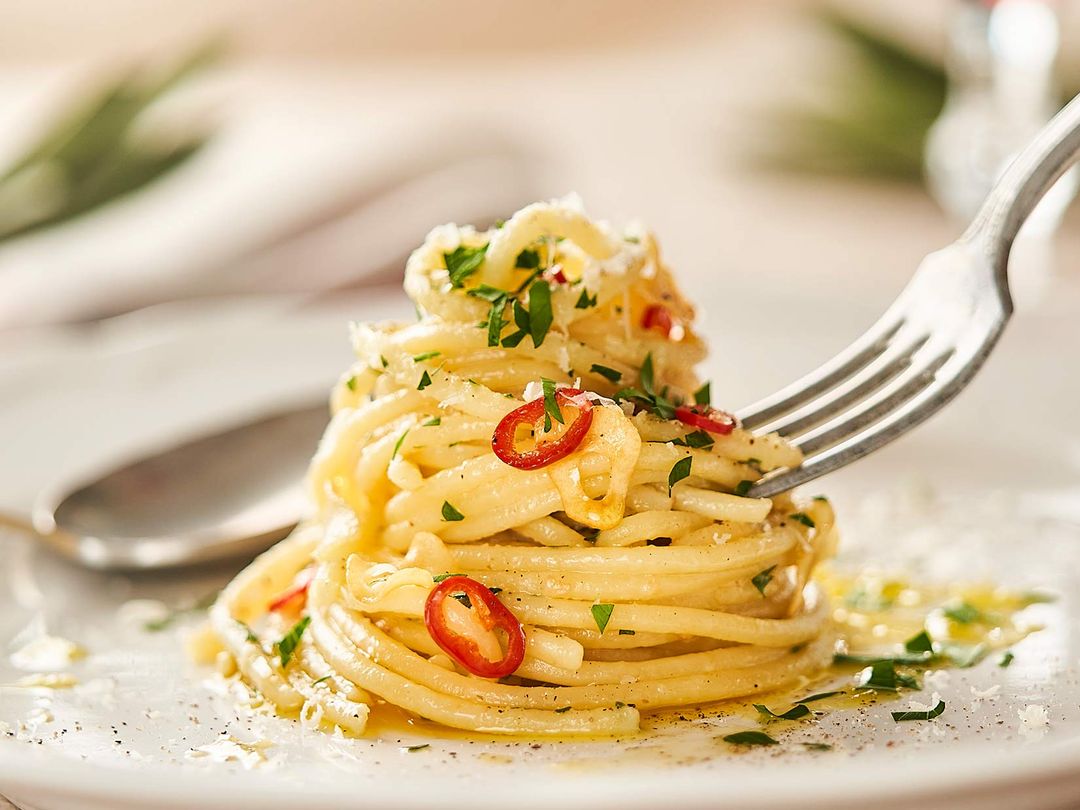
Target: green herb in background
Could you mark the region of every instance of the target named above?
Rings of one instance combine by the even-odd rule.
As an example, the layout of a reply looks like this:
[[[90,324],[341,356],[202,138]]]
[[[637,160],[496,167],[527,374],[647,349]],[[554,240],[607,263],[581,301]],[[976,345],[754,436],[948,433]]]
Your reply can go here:
[[[196,134],[179,143],[163,146],[135,134],[141,115],[171,89],[215,60],[223,49],[218,39],[193,52],[166,74],[151,81],[139,72],[122,78],[58,120],[9,167],[0,172],[0,242],[61,223],[138,190],[175,169],[199,151],[209,138],[205,133]]]

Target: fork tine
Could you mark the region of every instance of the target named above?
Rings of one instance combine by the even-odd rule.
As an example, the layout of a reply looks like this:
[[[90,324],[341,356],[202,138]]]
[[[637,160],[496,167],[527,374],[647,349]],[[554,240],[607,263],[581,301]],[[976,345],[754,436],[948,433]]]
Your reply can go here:
[[[961,357],[954,353],[930,385],[922,389],[896,409],[862,431],[852,433],[844,440],[814,454],[809,454],[800,466],[774,474],[750,489],[747,497],[771,497],[846,465],[872,452],[927,419],[955,397],[979,367],[983,358]],[[959,363],[959,369],[953,370],[947,366]]]
[[[831,448],[884,418],[917,395],[935,381],[937,373],[955,353],[955,348],[951,347],[935,354],[925,361],[910,368],[884,390],[859,407],[845,415],[842,421],[831,427],[827,426],[807,434],[795,443],[806,456]]]
[[[898,333],[889,349],[873,361],[848,382],[856,383],[845,391],[842,385],[777,422],[768,424],[763,430],[777,433],[786,438],[794,437],[827,422],[871,396],[909,368],[915,355],[929,339],[929,335],[923,335],[911,341],[902,341]],[[901,341],[906,344],[903,348],[893,349]],[[805,407],[816,406],[810,411],[805,413]]]
[[[893,336],[904,326],[904,319],[894,314],[894,310],[890,310],[857,340],[840,353],[810,373],[772,395],[753,404],[739,415],[742,426],[750,431],[802,407],[818,396],[852,377],[887,350]]]

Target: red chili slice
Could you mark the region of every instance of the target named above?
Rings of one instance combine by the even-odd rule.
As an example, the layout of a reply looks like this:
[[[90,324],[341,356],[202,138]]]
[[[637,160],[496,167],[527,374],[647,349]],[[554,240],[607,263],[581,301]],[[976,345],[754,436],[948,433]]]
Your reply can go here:
[[[567,283],[567,279],[561,267],[557,266],[544,273],[545,278],[556,283],[563,284]]]
[[[737,420],[734,415],[707,405],[684,405],[676,408],[675,413],[676,418],[683,423],[715,434],[724,435],[730,434],[737,425]]]
[[[306,603],[307,593],[315,574],[315,567],[309,567],[300,572],[296,577],[292,585],[272,600],[269,605],[269,610],[273,612],[297,612],[303,608]]]
[[[568,455],[581,444],[592,423],[592,403],[580,398],[582,391],[577,389],[563,388],[556,391],[555,396],[560,408],[568,405],[577,409],[578,414],[559,437],[548,442],[539,443],[532,450],[520,451],[516,448],[517,429],[523,425],[531,425],[536,436],[540,433],[545,411],[543,398],[539,398],[525,404],[506,415],[497,426],[492,437],[492,448],[496,456],[505,463],[518,469],[529,470],[544,467]],[[571,397],[578,397],[578,401],[571,401]]]
[[[645,330],[655,329],[662,332],[666,337],[670,337],[672,331],[676,325],[676,321],[667,307],[659,304],[652,304],[647,307],[642,317],[641,325]]]
[[[486,586],[470,577],[455,575],[445,579],[431,591],[425,603],[424,620],[431,637],[443,651],[470,672],[481,677],[498,679],[510,675],[520,666],[525,654],[525,635],[522,625],[510,610],[504,606]],[[456,632],[447,623],[444,604],[446,599],[457,593],[465,593],[476,617],[485,630],[501,629],[506,634],[506,649],[502,659],[493,661],[484,656],[475,640]]]

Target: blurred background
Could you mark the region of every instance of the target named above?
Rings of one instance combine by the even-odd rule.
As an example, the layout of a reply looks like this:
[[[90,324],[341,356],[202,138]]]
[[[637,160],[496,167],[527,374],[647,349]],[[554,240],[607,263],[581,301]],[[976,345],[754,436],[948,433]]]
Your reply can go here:
[[[551,2],[283,0],[99,0],[83,3],[0,1],[0,439],[5,465],[0,508],[22,511],[45,482],[181,434],[323,393],[349,361],[346,321],[409,314],[399,287],[404,259],[433,225],[447,221],[491,223],[528,202],[577,191],[593,215],[618,223],[639,218],[655,231],[686,289],[702,303],[726,402],[735,407],[806,370],[854,337],[892,299],[926,253],[955,239],[1004,162],[1080,87],[1080,14],[1075,3],[1026,1],[893,3],[558,0]],[[1042,208],[1017,253],[1012,279],[1027,323],[1072,318],[1079,282],[1080,233],[1069,177]]]

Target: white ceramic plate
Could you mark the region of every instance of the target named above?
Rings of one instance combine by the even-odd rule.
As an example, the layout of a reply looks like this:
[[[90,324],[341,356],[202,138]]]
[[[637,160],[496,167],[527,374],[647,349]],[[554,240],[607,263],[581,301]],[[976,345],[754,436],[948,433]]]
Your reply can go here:
[[[206,594],[228,579],[229,570],[132,578],[82,572],[12,534],[3,539],[0,574],[0,684],[12,684],[27,673],[13,666],[9,654],[41,628],[84,645],[90,655],[68,667],[80,684],[64,691],[0,686],[0,718],[11,734],[0,734],[0,792],[40,810],[91,808],[384,808],[681,807],[902,807],[916,802],[954,807],[1057,806],[1080,795],[1080,600],[1079,444],[1072,418],[1078,409],[1078,386],[1062,372],[1063,360],[1042,350],[1053,339],[1077,342],[1067,318],[1028,318],[1017,321],[981,379],[948,413],[891,448],[819,484],[838,504],[847,559],[904,567],[930,579],[986,579],[1016,588],[1042,587],[1061,595],[1057,602],[1028,609],[1046,628],[1016,645],[1013,666],[1001,670],[992,657],[974,669],[932,677],[927,689],[939,692],[949,708],[934,722],[896,724],[889,716],[898,703],[829,712],[783,736],[782,746],[738,753],[717,738],[754,725],[743,710],[707,709],[636,739],[577,742],[481,742],[388,731],[374,740],[337,739],[306,731],[291,720],[243,711],[221,682],[188,662],[180,638],[199,621],[194,615],[163,632],[147,633],[126,602],[143,597],[174,604]],[[72,382],[55,356],[1,378],[0,428],[19,441],[17,454],[7,453],[1,483],[6,507],[17,510],[72,441],[87,455],[150,433],[154,418],[174,425],[215,418],[205,401],[220,397],[223,413],[237,413],[291,393],[290,378],[309,388],[327,384],[347,359],[341,311],[256,318],[235,334],[218,321],[143,341],[140,375],[119,361],[115,346],[81,353],[78,371],[82,405],[66,404]],[[793,332],[783,335],[755,329],[755,311],[739,312],[712,326],[714,395],[738,404],[813,365],[865,325],[876,306],[814,304],[796,295],[769,305],[792,315]],[[392,300],[371,298],[351,308],[352,317],[379,317],[402,308]],[[186,380],[183,395],[160,396],[164,368]],[[799,741],[829,742],[833,751],[808,752]],[[93,418],[96,439],[68,421]],[[103,404],[123,402],[127,413],[103,415]],[[158,413],[151,419],[140,403],[152,402]]]

